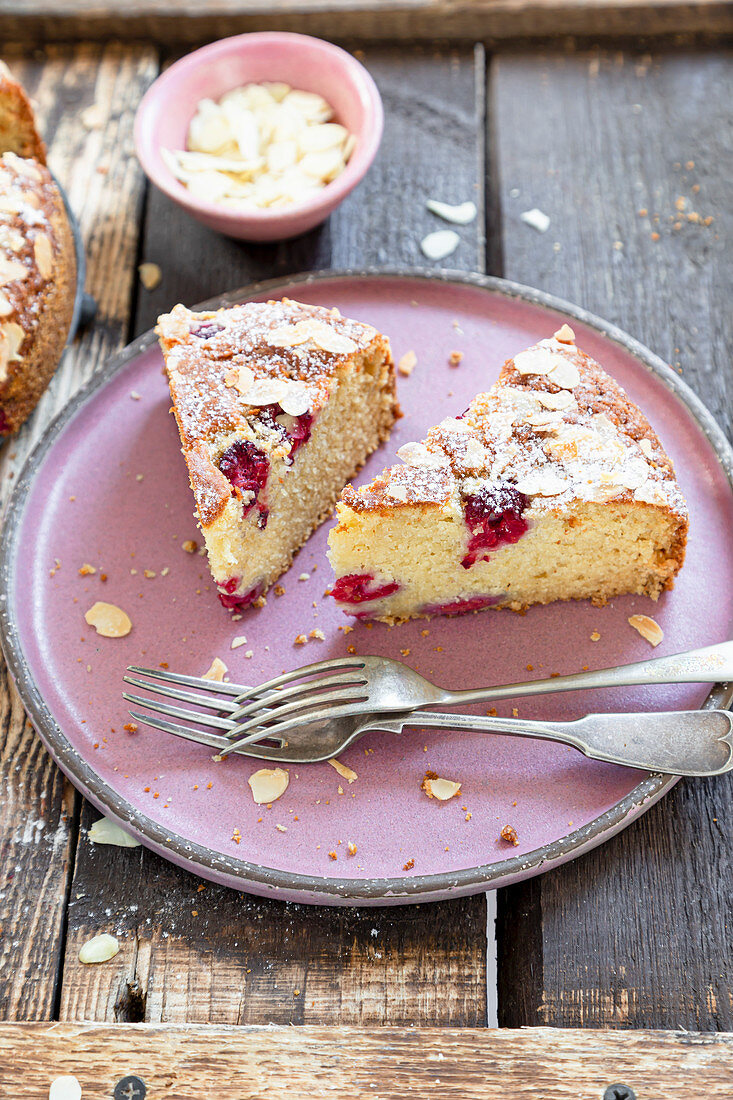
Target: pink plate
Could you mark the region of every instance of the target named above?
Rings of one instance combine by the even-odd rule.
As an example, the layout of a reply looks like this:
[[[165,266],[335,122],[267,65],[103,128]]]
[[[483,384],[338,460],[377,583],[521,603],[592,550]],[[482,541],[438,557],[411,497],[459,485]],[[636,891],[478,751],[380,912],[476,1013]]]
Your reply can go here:
[[[398,387],[405,416],[357,479],[362,483],[393,459],[397,448],[492,384],[504,359],[571,320],[579,345],[598,358],[650,415],[674,461],[692,514],[688,560],[674,591],[655,604],[642,597],[625,597],[600,610],[585,602],[531,609],[525,616],[491,612],[396,627],[357,625],[346,635],[347,620],[323,595],[331,576],[325,555],[328,523],[312,536],[281,583],[286,593],[233,623],[219,603],[203,557],[182,551],[182,543],[199,535],[156,342],[150,333],[115,358],[53,423],[31,456],[16,489],[3,532],[1,617],[5,654],[31,719],[59,765],[94,804],[156,851],[199,874],[239,889],[301,902],[356,904],[434,900],[507,884],[568,860],[614,834],[665,792],[676,780],[597,763],[559,744],[449,731],[369,735],[343,756],[359,777],[350,785],[327,764],[290,767],[290,787],[270,810],[253,804],[247,780],[259,763],[238,757],[216,764],[207,750],[146,728],[129,733],[121,680],[126,665],[167,663],[174,670],[200,675],[220,655],[234,681],[254,683],[302,663],[354,651],[395,656],[447,687],[469,687],[629,662],[651,656],[650,647],[626,622],[631,613],[652,613],[665,631],[658,655],[727,640],[733,619],[731,453],[712,418],[673,372],[627,336],[571,306],[500,280],[472,276],[365,272],[298,277],[228,295],[227,302],[284,295],[336,307],[389,333],[397,357],[414,349],[419,365]],[[498,713],[571,720],[591,710],[682,709],[703,706],[709,690],[700,685],[673,685],[507,701]],[[125,639],[104,639],[85,624],[84,613],[98,598],[118,604],[130,614],[134,629]],[[443,804],[425,798],[420,785],[427,769],[462,782],[461,796]],[[327,638],[298,648],[293,638],[316,627]],[[513,848],[498,838],[505,823],[516,828],[520,844]],[[453,349],[465,353],[458,369],[447,363]],[[91,563],[98,572],[80,576],[82,563]],[[231,641],[244,634],[248,642],[232,650]]]

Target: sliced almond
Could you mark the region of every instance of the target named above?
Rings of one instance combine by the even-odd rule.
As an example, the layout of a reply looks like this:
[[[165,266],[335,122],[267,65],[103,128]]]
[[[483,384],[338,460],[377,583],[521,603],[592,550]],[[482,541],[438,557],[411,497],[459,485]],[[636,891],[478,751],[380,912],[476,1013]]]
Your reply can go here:
[[[272,404],[278,404],[286,391],[286,382],[281,379],[260,379],[255,381],[247,390],[242,393],[243,398],[248,404],[259,407],[263,407]]]
[[[14,308],[12,304],[4,293],[5,292],[0,291],[0,316],[7,316],[11,314]]]
[[[138,267],[138,271],[141,282],[145,289],[152,290],[156,288],[162,281],[162,272],[159,265],[150,261],[141,263]]]
[[[580,384],[580,375],[576,366],[568,360],[561,357],[556,357],[559,361],[549,375],[550,381],[564,389],[571,390]]]
[[[130,633],[132,626],[130,618],[122,609],[115,605],[97,600],[85,614],[85,621],[94,628],[99,635],[110,638],[116,638],[123,637]]]
[[[15,322],[7,322],[0,327],[0,382],[7,377],[7,367],[10,362],[22,360],[19,351],[25,336],[24,330]]]
[[[632,456],[623,465],[620,471],[616,475],[617,480],[627,488],[633,491],[640,488],[649,478],[650,469],[646,460],[639,457]]]
[[[4,286],[11,282],[21,281],[27,278],[29,271],[27,267],[19,261],[6,258],[7,257],[0,257],[0,286]]]
[[[349,784],[355,781],[358,777],[357,773],[347,766],[342,763],[336,758],[332,758],[327,761],[338,773],[343,778],[347,780]]]
[[[52,1080],[49,1090],[49,1100],[82,1100],[82,1088],[77,1078],[72,1075],[62,1075]]]
[[[103,933],[92,938],[84,943],[79,952],[79,961],[85,964],[99,964],[109,961],[117,955],[120,949],[119,941],[111,934]]]
[[[531,472],[517,482],[518,491],[529,496],[545,496],[549,497],[562,494],[570,487],[570,483],[551,470],[542,469]]]
[[[422,788],[429,798],[434,798],[441,801],[446,801],[457,795],[461,789],[461,783],[437,777],[433,778],[426,777],[423,781]]]
[[[209,669],[203,674],[202,678],[212,681],[218,682],[222,682],[228,669],[224,662],[219,657],[215,657]]]
[[[653,456],[653,448],[652,441],[645,437],[639,441],[639,446],[643,454],[650,460]]]
[[[289,772],[282,768],[268,769],[264,768],[257,771],[249,777],[248,782],[251,789],[254,802],[259,805],[272,803],[281,797],[285,792],[289,784]]]
[[[284,413],[291,416],[300,416],[307,412],[313,401],[313,396],[308,386],[303,382],[295,380],[288,382],[285,392],[281,397],[279,403]]]
[[[564,389],[557,393],[546,393],[542,392],[537,394],[539,402],[545,409],[558,411],[565,409],[574,404],[574,398],[571,393]]]
[[[409,376],[412,372],[417,364],[417,357],[414,350],[410,350],[401,357],[397,364],[397,369],[400,374],[404,376]]]
[[[445,467],[449,461],[444,454],[430,451],[425,444],[417,442],[409,442],[401,446],[397,451],[397,455],[407,466],[425,466],[433,468]]]
[[[565,322],[558,331],[554,333],[554,338],[562,343],[571,344],[575,344],[575,334],[573,329]]]
[[[53,273],[54,265],[53,249],[49,237],[45,234],[39,234],[34,241],[34,253],[35,261],[41,276],[44,280],[50,279]]]
[[[88,839],[95,844],[103,844],[127,848],[135,848],[141,846],[141,842],[130,835],[118,825],[104,816],[93,823],[88,832]]]
[[[513,360],[514,366],[520,375],[549,375],[561,364],[565,362],[564,357],[555,353],[546,348],[537,347],[522,352],[516,355]]]
[[[650,617],[645,615],[634,615],[628,618],[629,624],[655,648],[663,639],[663,631],[657,622]]]
[[[350,354],[357,350],[357,345],[351,338],[336,332],[324,324],[320,324],[313,332],[313,341],[322,350],[336,354]]]

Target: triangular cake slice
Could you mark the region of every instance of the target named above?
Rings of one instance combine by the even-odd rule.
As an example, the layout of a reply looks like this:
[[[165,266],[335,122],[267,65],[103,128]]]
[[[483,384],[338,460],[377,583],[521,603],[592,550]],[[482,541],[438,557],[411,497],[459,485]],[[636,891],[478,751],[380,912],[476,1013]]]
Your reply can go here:
[[[600,605],[623,592],[645,594],[655,599],[670,586],[684,559],[688,514],[670,460],[645,416],[601,366],[575,346],[573,330],[565,324],[559,332],[506,362],[495,386],[476,397],[464,414],[441,421],[421,443],[407,443],[397,453],[403,464],[389,468],[363,489],[346,488],[337,507],[338,523],[329,536],[329,557],[336,576],[331,593],[347,613],[390,622],[439,613],[451,614],[491,607],[521,609],[558,600],[587,598]]]
[[[296,550],[330,511],[344,485],[386,436],[399,412],[395,397],[394,364],[387,339],[368,324],[352,321],[331,310],[286,300],[250,303],[213,312],[193,313],[179,304],[157,324],[184,455],[213,574],[224,606],[237,611],[258,600],[273,581],[288,567]]]

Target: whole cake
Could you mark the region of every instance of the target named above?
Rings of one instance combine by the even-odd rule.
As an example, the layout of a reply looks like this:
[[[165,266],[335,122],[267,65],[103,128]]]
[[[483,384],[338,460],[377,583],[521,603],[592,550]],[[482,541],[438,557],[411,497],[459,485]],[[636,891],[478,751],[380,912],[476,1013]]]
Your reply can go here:
[[[640,593],[657,599],[683,565],[688,524],[687,511],[670,460],[645,416],[600,365],[576,347],[574,333],[567,327],[506,362],[494,387],[478,395],[463,414],[443,420],[421,443],[406,443],[397,453],[403,464],[390,467],[363,489],[346,488],[337,507],[338,523],[329,535],[329,557],[336,576],[331,593],[345,611],[357,616],[391,622],[439,613],[452,614],[492,607],[518,609],[559,600],[588,598],[599,605],[622,593]]]
[[[238,611],[257,600],[289,565],[296,550],[331,510],[345,483],[386,436],[399,412],[395,396],[394,366],[388,340],[369,325],[344,318],[339,312],[286,300],[236,306],[214,312],[194,313],[179,305],[159,319],[157,330],[164,356],[177,423],[211,569],[225,607]]]

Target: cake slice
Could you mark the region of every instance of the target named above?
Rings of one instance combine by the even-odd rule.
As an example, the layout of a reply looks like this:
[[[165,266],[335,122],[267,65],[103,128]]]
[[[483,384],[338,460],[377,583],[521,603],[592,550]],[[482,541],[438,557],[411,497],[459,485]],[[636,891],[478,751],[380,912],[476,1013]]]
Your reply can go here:
[[[684,563],[688,513],[669,459],[645,416],[595,361],[576,347],[573,331],[565,324],[559,332],[504,363],[498,382],[487,392],[478,395],[463,414],[443,420],[421,443],[407,443],[397,453],[403,464],[389,468],[362,489],[346,488],[337,507],[338,523],[329,536],[329,557],[336,576],[331,593],[344,610],[359,617],[391,622],[439,613],[452,614],[492,607],[524,608],[559,600],[588,598],[598,605],[622,593],[645,594],[656,600]]]
[[[179,305],[157,321],[175,415],[212,573],[225,607],[238,611],[257,600],[290,563],[296,551],[331,510],[343,486],[387,435],[399,411],[396,401],[394,367],[388,340],[371,326],[344,318],[336,311],[285,300],[250,303],[213,312],[194,313]]]

